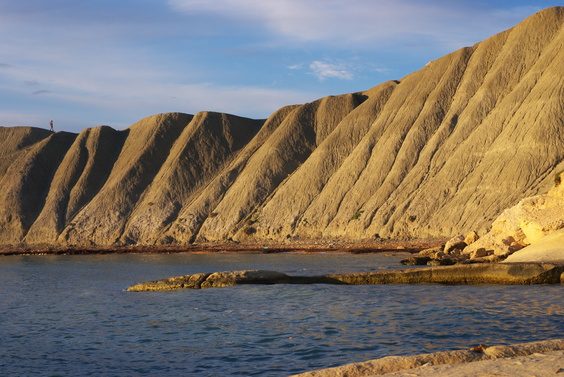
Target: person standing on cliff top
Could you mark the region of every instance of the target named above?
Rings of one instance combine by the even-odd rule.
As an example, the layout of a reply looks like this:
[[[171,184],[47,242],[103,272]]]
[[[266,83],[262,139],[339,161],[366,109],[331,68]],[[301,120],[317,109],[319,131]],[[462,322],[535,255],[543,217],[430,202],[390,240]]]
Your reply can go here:
[[[54,132],[53,120],[51,120],[50,123],[50,131]]]

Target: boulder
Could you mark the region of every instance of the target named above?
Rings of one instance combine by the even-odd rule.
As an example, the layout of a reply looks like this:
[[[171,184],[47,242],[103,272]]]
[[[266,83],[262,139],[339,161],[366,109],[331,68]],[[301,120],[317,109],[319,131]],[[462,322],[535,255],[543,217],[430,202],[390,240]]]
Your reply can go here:
[[[466,245],[470,245],[475,242],[480,238],[476,231],[472,231],[465,237],[464,242]]]
[[[444,250],[444,246],[438,246],[440,247],[436,247],[425,249],[419,252],[418,255],[420,257],[425,257],[434,258],[437,252],[443,251]]]
[[[428,262],[427,265],[432,266],[448,266],[456,264],[456,261],[451,258],[447,257],[444,257],[440,259],[435,259]]]
[[[455,249],[460,249],[460,250],[464,249],[467,245],[465,242],[465,237],[461,235],[454,237],[447,241],[444,248],[444,252],[447,253]]]
[[[488,254],[485,248],[480,248],[476,250],[472,252],[472,253],[470,256],[471,259],[486,257]]]
[[[434,255],[433,259],[439,260],[449,255],[449,253],[444,251],[439,251]]]

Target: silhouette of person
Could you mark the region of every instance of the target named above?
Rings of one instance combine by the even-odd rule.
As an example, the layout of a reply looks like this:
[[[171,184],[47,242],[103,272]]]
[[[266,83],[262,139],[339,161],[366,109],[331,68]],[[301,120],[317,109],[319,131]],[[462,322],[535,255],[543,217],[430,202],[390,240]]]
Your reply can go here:
[[[50,131],[54,132],[53,121],[52,119],[50,122]]]

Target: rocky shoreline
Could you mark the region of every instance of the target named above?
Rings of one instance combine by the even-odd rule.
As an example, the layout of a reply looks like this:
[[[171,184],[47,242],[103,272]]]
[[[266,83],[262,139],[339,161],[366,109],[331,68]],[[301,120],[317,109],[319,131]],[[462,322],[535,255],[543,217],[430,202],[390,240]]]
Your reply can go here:
[[[501,345],[488,347],[482,345],[464,350],[458,350],[408,356],[390,356],[378,359],[331,368],[316,370],[296,375],[292,377],[341,377],[386,376],[390,377],[417,376],[422,377],[447,376],[534,376],[564,375],[564,338],[543,341],[510,345]],[[495,370],[503,371],[503,374],[491,374]]]
[[[257,243],[199,243],[171,246],[143,246],[139,245],[125,246],[96,246],[88,247],[80,246],[62,247],[47,245],[0,246],[0,256],[17,255],[75,255],[98,254],[132,254],[143,253],[162,254],[185,253],[259,253],[263,254],[276,253],[321,253],[338,252],[355,254],[389,252],[404,252],[413,254],[429,248],[443,246],[446,239],[418,240],[385,240],[381,239],[373,242],[352,242],[346,243],[336,241],[332,242],[274,243],[265,242]]]

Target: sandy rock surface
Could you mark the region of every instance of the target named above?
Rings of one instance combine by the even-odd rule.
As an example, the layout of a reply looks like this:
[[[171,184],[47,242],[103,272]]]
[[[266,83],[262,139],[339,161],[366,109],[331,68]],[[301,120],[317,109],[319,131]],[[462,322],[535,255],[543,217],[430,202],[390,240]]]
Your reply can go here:
[[[535,243],[520,250],[509,256],[504,262],[509,263],[516,263],[533,261],[547,263],[564,262],[564,229],[561,229],[546,236]]]
[[[513,357],[504,359],[492,360],[486,360],[469,363],[444,365],[430,365],[410,370],[384,374],[379,376],[392,377],[435,377],[439,376],[460,377],[533,377],[564,376],[564,350],[544,353],[536,353],[529,356]]]
[[[409,356],[391,356],[369,361],[307,372],[293,376],[297,377],[334,377],[409,376],[423,376],[427,377],[444,376],[484,376],[528,376],[553,376],[564,373],[564,338],[544,341],[518,344],[507,346],[499,346],[485,347],[478,352],[467,350],[461,350]],[[531,369],[532,373],[524,372]]]

